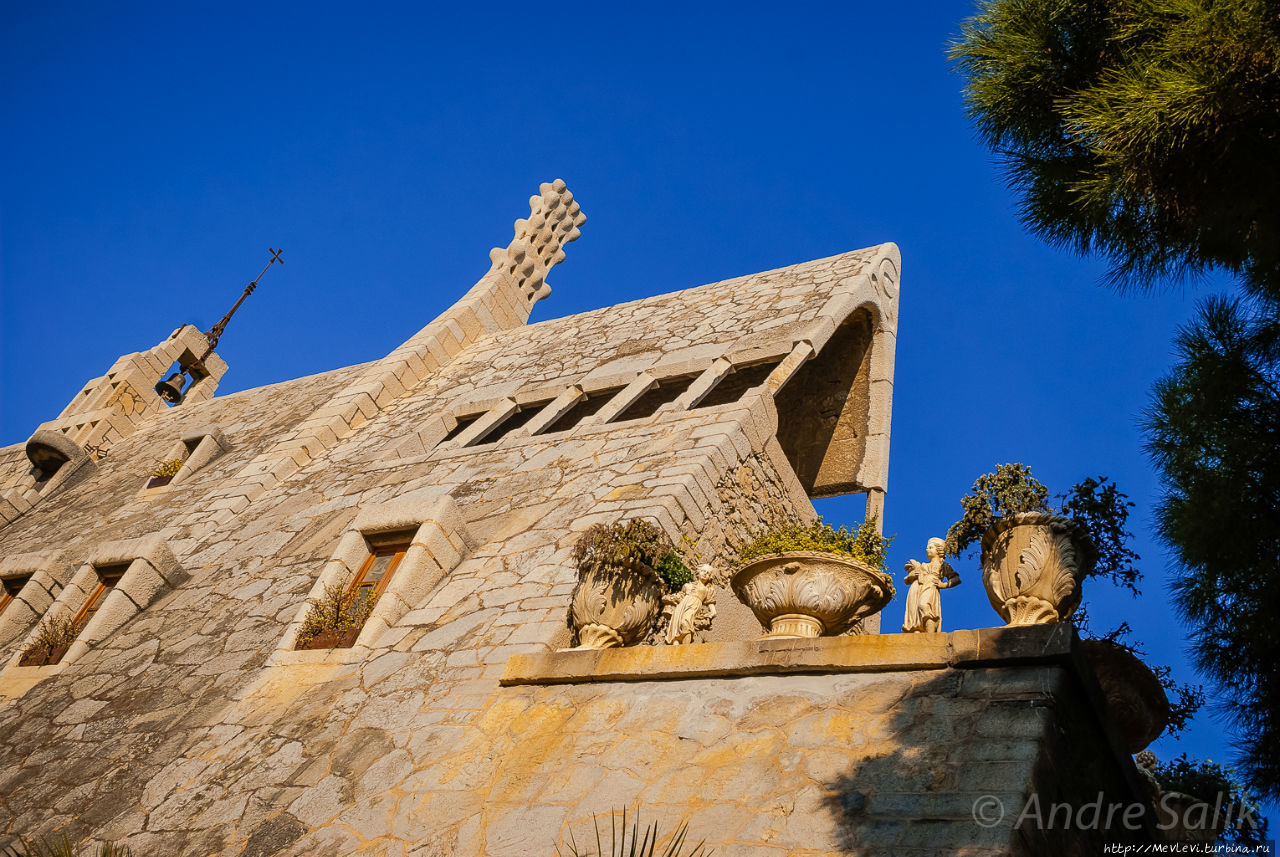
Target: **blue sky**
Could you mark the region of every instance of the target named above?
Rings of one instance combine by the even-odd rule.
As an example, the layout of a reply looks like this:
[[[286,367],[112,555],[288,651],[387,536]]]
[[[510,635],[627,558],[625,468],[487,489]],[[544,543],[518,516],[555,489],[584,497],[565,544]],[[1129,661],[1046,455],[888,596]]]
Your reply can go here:
[[[1151,384],[1171,363],[1171,338],[1198,298],[1227,282],[1151,296],[1114,294],[1099,285],[1101,266],[1045,246],[1019,225],[1014,198],[966,119],[945,50],[969,2],[892,3],[537,5],[430,7],[426,4],[6,4],[0,14],[0,406],[0,444],[19,443],[121,354],[152,346],[182,322],[212,326],[277,246],[285,256],[227,330],[219,350],[231,367],[221,390],[230,392],[381,357],[446,307],[488,269],[487,249],[505,244],[539,182],[563,177],[590,219],[549,279],[555,293],[535,309],[535,321],[890,241],[898,242],[904,258],[886,532],[898,534],[890,556],[895,573],[960,514],[958,499],[977,475],[1004,461],[1023,461],[1056,492],[1089,475],[1108,474],[1137,502],[1133,524],[1147,579],[1142,600],[1096,584],[1086,592],[1098,626],[1129,620],[1153,657],[1190,679],[1182,628],[1167,598],[1167,554],[1150,536],[1151,509],[1161,487],[1143,452],[1140,422]],[[972,560],[956,562],[965,584],[943,594],[945,628],[997,625]],[[1157,753],[1229,758],[1226,731],[1207,711],[1182,742],[1158,741]],[[824,501],[819,509],[835,524],[861,518],[861,498]],[[886,629],[901,623],[901,597],[884,612]]]

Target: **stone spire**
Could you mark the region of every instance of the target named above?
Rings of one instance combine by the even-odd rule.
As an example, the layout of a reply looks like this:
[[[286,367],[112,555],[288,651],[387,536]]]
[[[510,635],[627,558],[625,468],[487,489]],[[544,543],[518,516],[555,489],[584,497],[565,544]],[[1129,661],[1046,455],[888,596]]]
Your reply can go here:
[[[397,399],[416,389],[480,337],[526,324],[534,303],[551,293],[545,281],[549,269],[566,258],[562,247],[580,236],[579,228],[587,219],[562,180],[540,184],[540,194],[530,197],[531,217],[514,221],[515,236],[508,246],[490,251],[491,268],[461,299],[385,357],[373,363],[296,426],[291,434],[256,458],[221,490],[226,502],[217,514],[231,518],[258,496],[342,440]]]
[[[521,299],[517,305],[524,312],[519,324],[525,323],[534,303],[548,296],[551,290],[545,281],[550,269],[565,259],[564,246],[578,238],[586,217],[562,179],[540,184],[540,194],[530,197],[531,213],[529,219],[517,219],[514,224],[515,236],[506,248],[493,248],[489,253],[493,268],[471,293],[483,287],[490,278],[498,281],[494,284],[510,290]]]

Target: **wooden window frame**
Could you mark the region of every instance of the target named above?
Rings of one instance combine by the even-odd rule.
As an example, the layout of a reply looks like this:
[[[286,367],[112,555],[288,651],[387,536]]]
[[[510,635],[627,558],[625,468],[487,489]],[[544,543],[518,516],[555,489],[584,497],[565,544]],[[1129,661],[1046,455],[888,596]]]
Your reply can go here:
[[[375,585],[371,598],[371,606],[375,605],[386,589],[408,550],[411,545],[413,533],[396,533],[367,537],[369,553],[348,587],[348,593],[355,594],[364,585],[367,575],[378,557],[390,555],[393,556],[381,577]]]
[[[4,611],[17,596],[25,585],[30,581],[34,574],[34,573],[23,575],[19,575],[9,578],[5,578],[0,585],[0,615],[3,615]],[[18,582],[16,587],[12,586],[15,581]]]
[[[104,599],[109,592],[116,587],[127,570],[129,566],[121,565],[101,570],[95,569],[98,577],[98,584],[77,613],[72,624],[78,628],[83,627],[88,622],[101,606],[100,601]]]

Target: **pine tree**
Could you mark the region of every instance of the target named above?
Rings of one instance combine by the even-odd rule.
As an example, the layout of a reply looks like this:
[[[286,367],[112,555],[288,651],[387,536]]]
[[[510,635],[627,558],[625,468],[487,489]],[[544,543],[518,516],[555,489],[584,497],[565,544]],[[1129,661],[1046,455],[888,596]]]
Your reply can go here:
[[[1242,767],[1256,790],[1274,799],[1280,791],[1280,620],[1280,418],[1280,321],[1273,312],[1253,312],[1242,302],[1216,298],[1205,303],[1195,324],[1183,329],[1176,342],[1181,357],[1173,372],[1156,386],[1154,405],[1148,416],[1149,449],[1170,486],[1157,512],[1160,535],[1173,547],[1183,569],[1172,587],[1178,606],[1195,627],[1193,642],[1198,665],[1227,689],[1226,706],[1238,726]]]
[[[1145,285],[1217,267],[1241,274],[1250,288],[1280,295],[1280,3],[1270,0],[991,0],[966,22],[951,54],[967,77],[965,100],[983,138],[1003,159],[1027,226],[1054,244],[1107,256],[1116,285]]]
[[[1280,365],[1280,0],[985,0],[950,52],[967,78],[965,100],[979,131],[1003,162],[1027,226],[1053,244],[1106,257],[1112,286],[1145,288],[1218,269],[1240,276],[1242,298],[1208,300],[1178,339],[1179,363],[1157,387],[1147,422],[1150,451],[1168,489],[1157,511],[1160,533],[1178,559],[1173,592],[1191,625],[1198,666],[1226,690],[1224,704],[1239,728],[1240,767],[1258,793],[1280,798],[1280,630]]]

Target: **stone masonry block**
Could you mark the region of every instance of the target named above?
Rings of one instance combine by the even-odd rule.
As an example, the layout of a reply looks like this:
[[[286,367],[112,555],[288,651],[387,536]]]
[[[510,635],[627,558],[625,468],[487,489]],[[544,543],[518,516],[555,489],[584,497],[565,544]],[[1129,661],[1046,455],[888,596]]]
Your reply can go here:
[[[880,328],[873,333],[870,372],[870,379],[872,383],[879,382],[887,382],[891,384],[894,377],[896,353],[896,333],[890,329]]]
[[[582,426],[606,424],[610,422],[637,399],[657,384],[656,378],[647,372],[642,372],[636,376],[597,413],[582,422]]]
[[[7,579],[29,575],[29,579],[0,616],[0,646],[7,645],[24,634],[48,610],[62,590],[64,584],[71,575],[71,570],[59,551],[44,552],[12,555],[0,560],[0,578]]]
[[[483,437],[515,412],[518,406],[513,399],[505,398],[491,408],[488,412],[455,438],[452,443],[457,447],[465,447],[477,442],[483,442]]]
[[[838,326],[837,321],[830,316],[822,315],[812,321],[809,326],[805,329],[804,338],[810,345],[815,353],[822,349],[834,334]]]
[[[765,387],[771,392],[775,394],[792,379],[806,361],[812,358],[816,352],[812,345],[807,341],[802,341],[795,344],[786,357],[775,367],[766,380]]]
[[[157,536],[149,536],[140,538],[110,541],[99,544],[90,552],[89,563],[98,568],[129,563],[139,559],[144,560],[154,567],[159,574],[167,580],[178,572],[179,564],[165,540]]]
[[[206,438],[212,439],[214,443],[223,449],[228,449],[229,445],[221,428],[214,424],[204,424],[184,430],[180,435],[180,439],[184,444],[193,443],[197,444]]]

